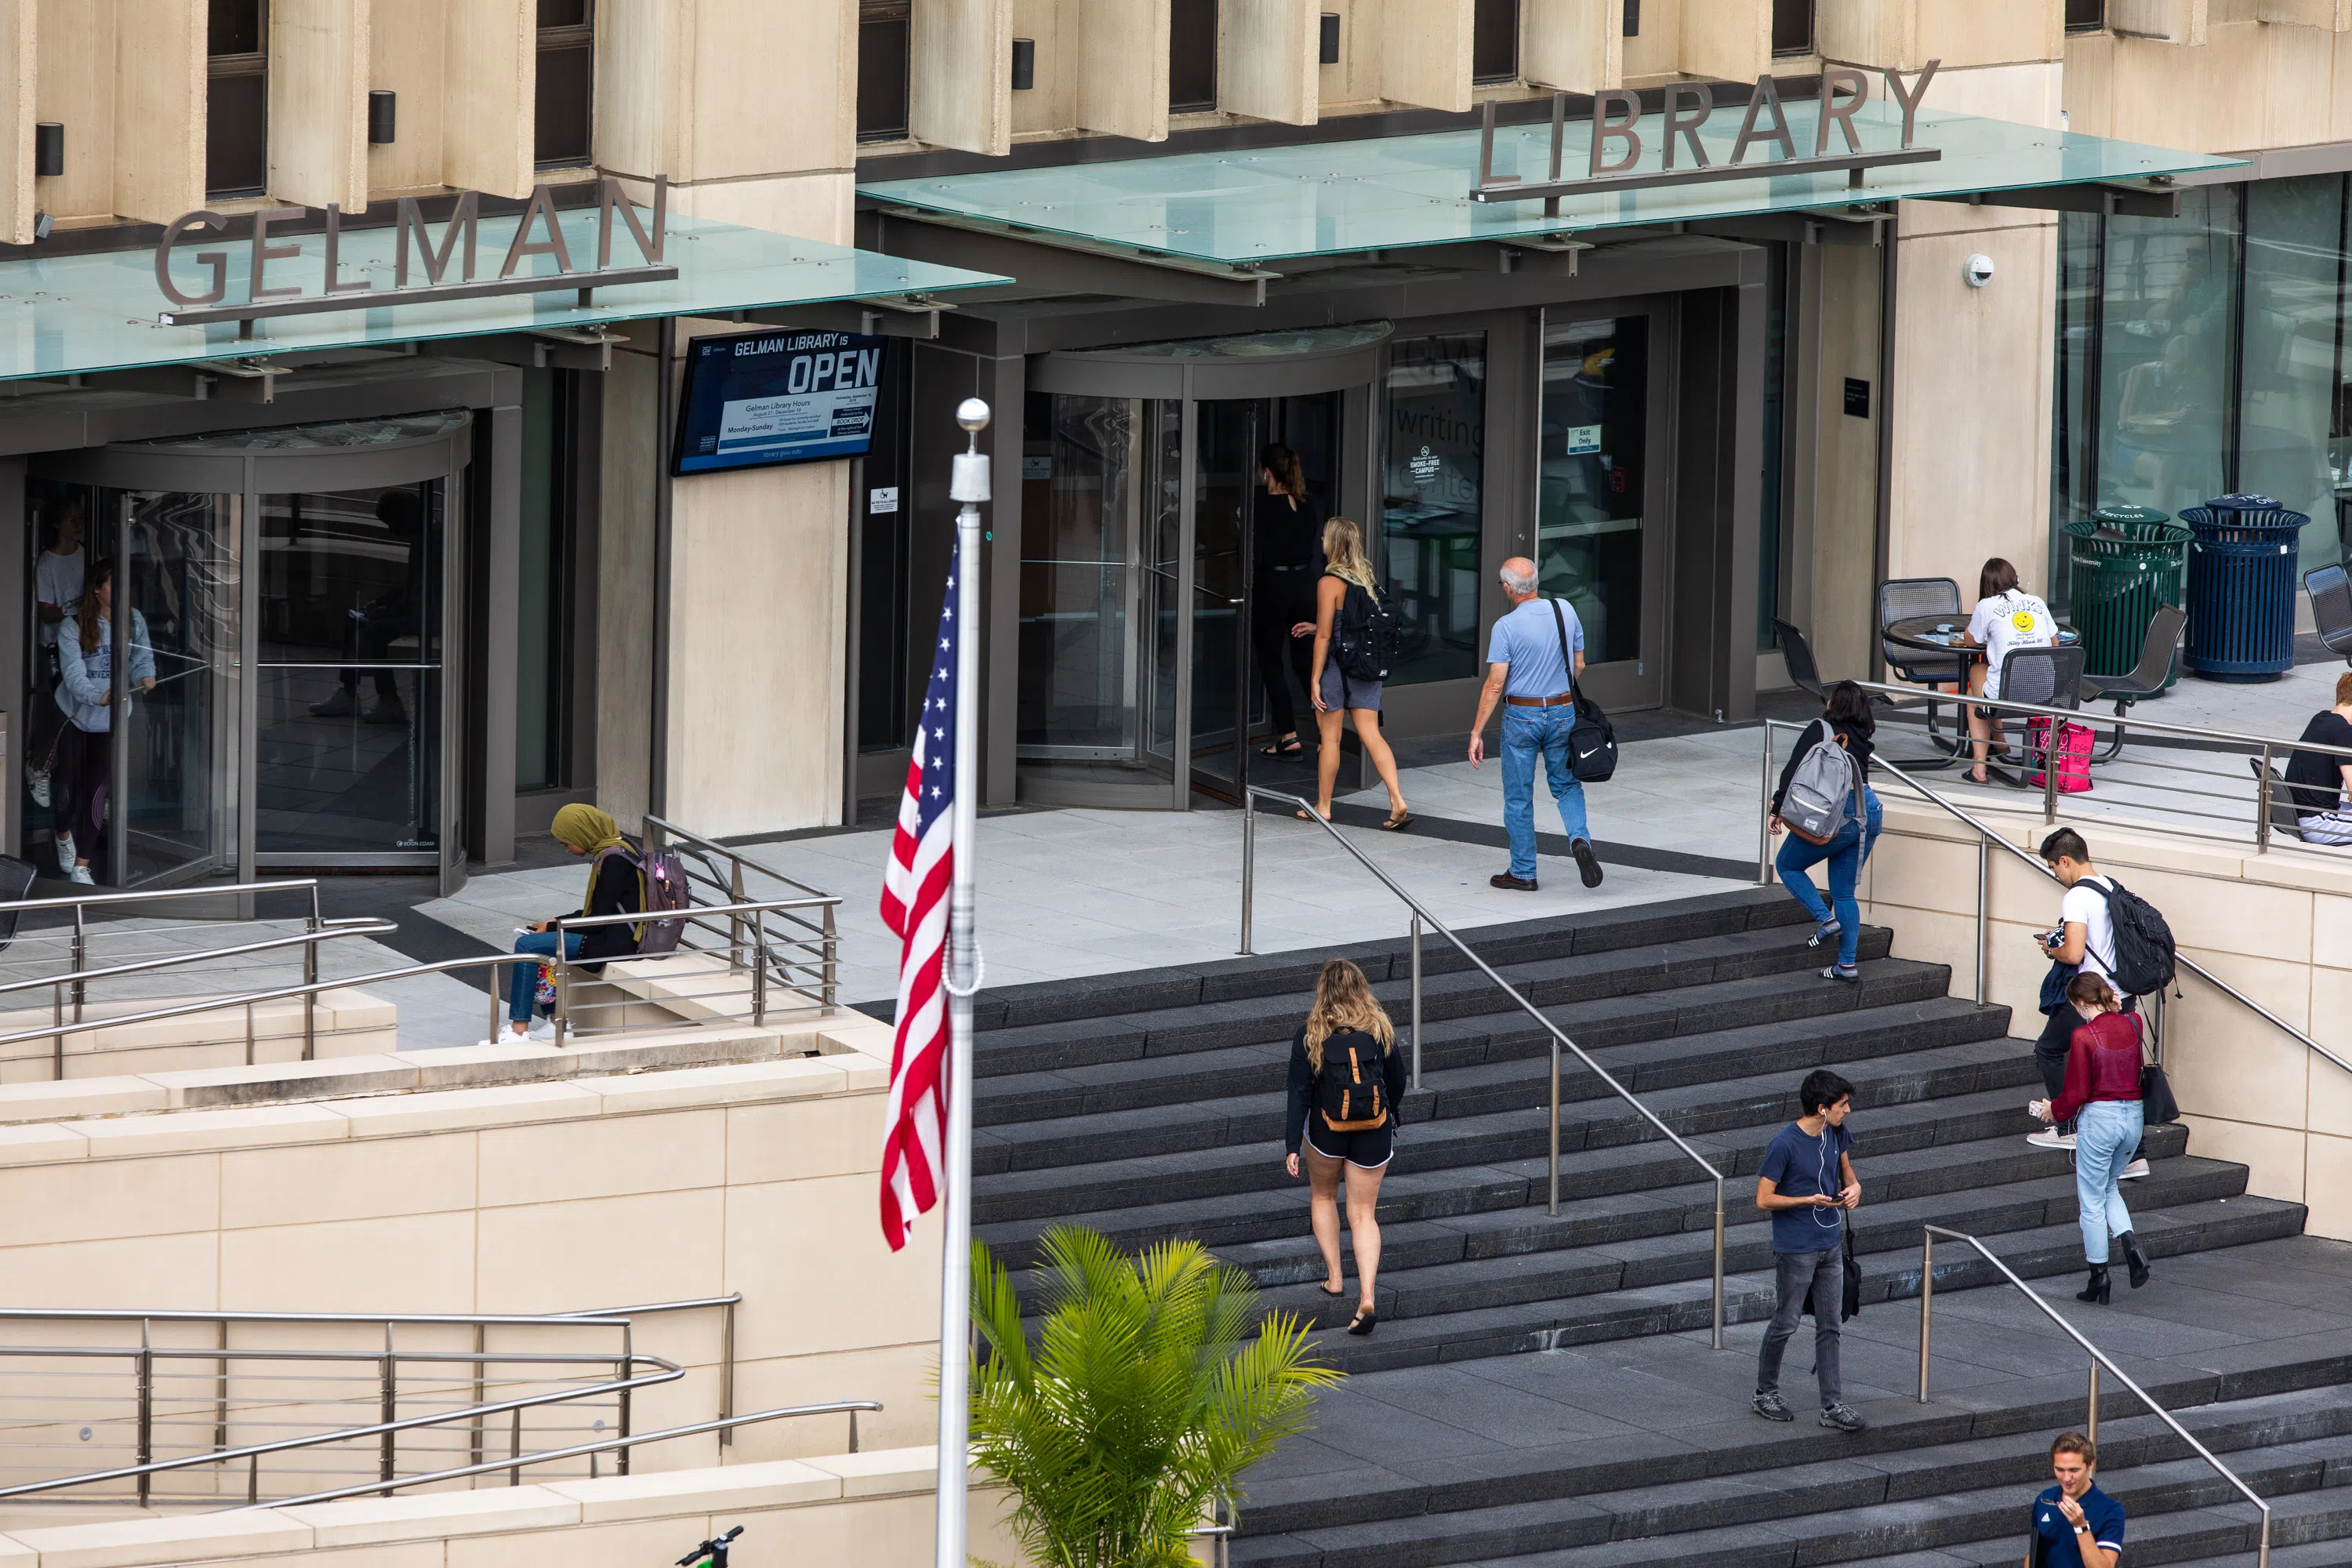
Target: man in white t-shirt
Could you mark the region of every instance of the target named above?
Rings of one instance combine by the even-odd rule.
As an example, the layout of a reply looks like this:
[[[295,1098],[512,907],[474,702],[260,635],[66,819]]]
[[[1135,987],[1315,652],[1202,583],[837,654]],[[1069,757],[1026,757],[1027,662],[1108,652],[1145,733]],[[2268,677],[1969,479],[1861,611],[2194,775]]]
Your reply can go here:
[[[1963,639],[1969,645],[1985,648],[1985,656],[1972,664],[1969,674],[1970,692],[1996,699],[2000,696],[2000,668],[2011,649],[2049,647],[2056,640],[2056,624],[2044,600],[2020,588],[2016,568],[2002,558],[1988,559],[1980,572],[1979,596]],[[1979,784],[1987,782],[1986,763],[1995,721],[1970,703],[1966,710],[1969,731],[1976,741],[1970,780]]]
[[[2035,935],[2035,942],[2053,962],[2107,979],[2121,996],[2126,1014],[2136,1013],[2137,1002],[2115,978],[2116,950],[2112,914],[2106,895],[2112,881],[2096,871],[2083,837],[2073,828],[2060,828],[2044,837],[2039,851],[2063,889],[2057,931]],[[2063,1003],[2047,1016],[2033,1053],[2050,1098],[2056,1100],[2063,1089],[2072,1036],[2083,1019],[2071,1004]],[[2074,1132],[2055,1127],[2028,1135],[2028,1142],[2040,1146],[2074,1148]],[[2147,1175],[2144,1141],[2121,1175],[2126,1178]]]

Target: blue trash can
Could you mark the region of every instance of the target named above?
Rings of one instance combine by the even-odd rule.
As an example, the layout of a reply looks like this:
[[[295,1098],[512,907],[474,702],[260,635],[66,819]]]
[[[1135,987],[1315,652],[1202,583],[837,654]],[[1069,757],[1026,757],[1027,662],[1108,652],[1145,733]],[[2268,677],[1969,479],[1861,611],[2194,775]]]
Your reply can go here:
[[[2188,564],[2184,665],[2205,679],[2226,681],[2274,680],[2293,667],[2294,611],[2300,531],[2309,520],[2266,497],[2242,494],[2221,497],[2178,514],[2193,533]]]

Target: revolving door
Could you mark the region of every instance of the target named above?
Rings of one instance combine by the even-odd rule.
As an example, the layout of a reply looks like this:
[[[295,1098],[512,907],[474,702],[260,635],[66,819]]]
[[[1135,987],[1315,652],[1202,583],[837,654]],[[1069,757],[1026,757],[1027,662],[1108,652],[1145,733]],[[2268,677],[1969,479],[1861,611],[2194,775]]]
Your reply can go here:
[[[66,835],[97,882],[116,887],[167,886],[215,876],[248,880],[264,868],[432,870],[448,892],[463,882],[457,739],[446,676],[471,416],[454,412],[127,444],[36,459],[27,484],[30,670],[24,833],[26,855],[47,876],[71,870],[58,856]],[[110,590],[107,667],[131,672],[106,716],[68,716],[57,700],[64,665],[96,668],[90,616],[60,600],[80,595],[85,578]]]
[[[1390,325],[1379,321],[1333,329],[1051,354],[1032,363],[1024,428],[1017,752],[1022,798],[1055,804],[1186,809],[1194,789],[1234,799],[1265,761],[1254,749],[1278,735],[1280,691],[1311,758],[1314,709],[1290,626],[1313,616],[1314,522],[1331,515],[1365,519],[1372,499],[1374,388]],[[1305,493],[1296,504],[1264,490],[1258,459],[1270,442],[1297,453]]]

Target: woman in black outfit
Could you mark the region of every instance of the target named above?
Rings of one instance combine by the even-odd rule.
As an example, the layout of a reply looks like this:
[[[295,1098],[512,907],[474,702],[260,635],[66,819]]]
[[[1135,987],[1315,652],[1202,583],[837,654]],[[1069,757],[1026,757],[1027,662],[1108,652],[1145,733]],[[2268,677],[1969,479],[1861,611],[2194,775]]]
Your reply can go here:
[[[1260,750],[1264,755],[1298,754],[1303,750],[1286,661],[1302,689],[1309,689],[1311,638],[1315,613],[1313,592],[1320,571],[1320,531],[1327,513],[1321,502],[1307,494],[1297,454],[1285,445],[1270,442],[1260,450],[1259,493],[1255,497],[1252,515],[1254,571],[1251,590],[1251,631],[1259,674],[1266,690],[1274,740]]]
[[[1345,1295],[1339,1245],[1339,1191],[1344,1172],[1348,1218],[1359,1279],[1360,1304],[1347,1331],[1366,1336],[1376,1327],[1375,1286],[1381,1243],[1375,1213],[1382,1174],[1392,1154],[1397,1106],[1406,1088],[1405,1068],[1394,1049],[1394,1029],[1360,969],[1349,961],[1332,959],[1320,971],[1315,1003],[1295,1037],[1289,1068],[1286,1139],[1287,1173],[1300,1175],[1302,1139],[1310,1191],[1310,1224],[1328,1271],[1323,1291],[1333,1298]]]

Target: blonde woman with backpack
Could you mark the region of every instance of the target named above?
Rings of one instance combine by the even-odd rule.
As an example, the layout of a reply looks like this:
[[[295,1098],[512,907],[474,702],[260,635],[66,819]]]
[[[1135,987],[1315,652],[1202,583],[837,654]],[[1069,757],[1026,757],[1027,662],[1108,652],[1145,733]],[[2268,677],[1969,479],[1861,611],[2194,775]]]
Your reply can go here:
[[[1394,755],[1380,731],[1382,679],[1342,667],[1350,650],[1334,647],[1335,635],[1368,625],[1370,616],[1381,610],[1381,599],[1356,522],[1334,517],[1323,528],[1325,571],[1317,586],[1315,623],[1294,627],[1294,634],[1314,633],[1311,689],[1319,735],[1318,813],[1328,818],[1339,764],[1343,727],[1349,717],[1389,795],[1390,814],[1381,826],[1391,831],[1404,829],[1412,821],[1401,788]]]
[[[1286,1171],[1294,1179],[1301,1173],[1302,1145],[1310,1191],[1310,1222],[1328,1272],[1323,1293],[1337,1298],[1345,1294],[1339,1243],[1339,1193],[1344,1173],[1348,1219],[1359,1279],[1359,1306],[1347,1331],[1366,1336],[1376,1327],[1375,1289],[1381,1243],[1375,1213],[1382,1175],[1393,1152],[1398,1104],[1406,1088],[1406,1072],[1394,1047],[1394,1028],[1358,965],[1333,958],[1320,971],[1314,1005],[1294,1038],[1289,1068],[1286,1134]]]

